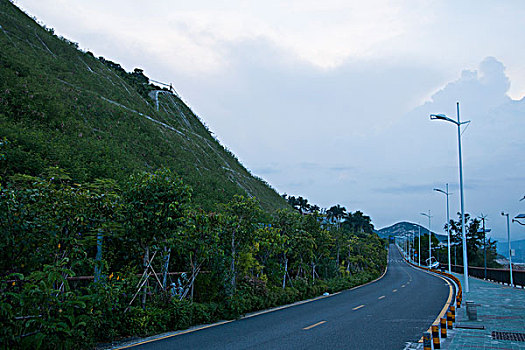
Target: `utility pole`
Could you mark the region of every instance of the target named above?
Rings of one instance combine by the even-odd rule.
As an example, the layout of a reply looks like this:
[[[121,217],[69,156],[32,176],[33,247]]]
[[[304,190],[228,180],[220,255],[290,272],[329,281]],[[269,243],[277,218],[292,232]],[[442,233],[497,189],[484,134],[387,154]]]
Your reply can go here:
[[[419,233],[418,244],[418,265],[421,266],[421,225],[418,224]]]
[[[510,279],[510,286],[514,286],[513,282],[512,267],[512,254],[511,245],[510,232],[509,213],[504,213],[503,211],[501,214],[502,216],[506,216],[507,220],[507,224],[508,244],[509,259]]]
[[[430,215],[431,211],[429,209],[428,214],[424,213],[419,213],[422,215],[427,217],[429,221],[428,225],[429,239],[429,254],[428,265],[430,265],[432,261],[431,260],[432,256],[432,252],[431,233],[431,218],[432,216]]]

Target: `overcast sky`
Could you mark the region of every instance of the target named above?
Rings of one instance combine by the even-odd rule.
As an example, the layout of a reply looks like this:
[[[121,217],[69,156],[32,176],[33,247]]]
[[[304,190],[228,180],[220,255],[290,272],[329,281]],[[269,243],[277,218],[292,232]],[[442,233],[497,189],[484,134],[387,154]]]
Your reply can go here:
[[[120,63],[127,71],[140,66],[151,79],[172,83],[180,95],[209,126],[223,144],[234,152],[253,173],[264,178],[281,193],[302,196],[324,208],[339,203],[351,211],[360,210],[371,216],[376,227],[380,228],[404,220],[428,225],[428,219],[419,214],[431,210],[431,228],[441,233],[446,220],[445,196],[431,190],[449,183],[451,214],[459,210],[457,130],[453,124],[429,120],[429,113],[444,113],[456,119],[456,101],[460,101],[461,120],[472,120],[462,135],[466,211],[474,216],[486,213],[492,237],[506,241],[506,223],[500,211],[509,212],[512,217],[525,211],[525,171],[525,1],[447,1],[385,0],[353,1],[346,0],[248,1],[196,0],[191,1],[69,0],[17,0],[16,4],[58,33],[79,44],[81,48]],[[525,227],[513,223],[511,227],[513,239],[525,239]]]

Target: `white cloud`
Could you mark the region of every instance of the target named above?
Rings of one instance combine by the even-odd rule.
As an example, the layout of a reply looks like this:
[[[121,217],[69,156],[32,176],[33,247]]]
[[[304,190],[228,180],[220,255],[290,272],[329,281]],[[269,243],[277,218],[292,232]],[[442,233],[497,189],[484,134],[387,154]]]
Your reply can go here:
[[[525,94],[525,3],[521,1],[479,2],[396,0],[353,1],[343,0],[246,1],[200,0],[183,2],[155,1],[147,3],[135,1],[71,0],[17,0],[23,6],[61,34],[129,69],[138,66],[154,79],[171,82],[218,135],[244,162],[281,191],[305,196],[322,207],[340,203],[351,210],[361,209],[371,215],[379,227],[401,220],[416,220],[419,212],[431,208],[438,222],[443,222],[443,203],[427,186],[457,183],[457,145],[453,126],[428,120],[428,113],[446,113],[455,117],[455,104],[459,99],[463,118],[473,120],[464,135],[465,174],[468,210],[475,216],[482,210],[493,218],[495,235],[500,231],[499,210],[525,211],[518,201],[522,195],[523,165],[525,100],[519,101]],[[517,232],[525,237],[523,228]]]

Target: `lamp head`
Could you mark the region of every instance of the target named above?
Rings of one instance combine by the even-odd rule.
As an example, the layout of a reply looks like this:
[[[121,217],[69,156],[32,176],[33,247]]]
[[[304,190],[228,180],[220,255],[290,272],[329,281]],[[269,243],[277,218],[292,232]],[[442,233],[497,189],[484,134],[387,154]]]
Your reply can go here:
[[[444,114],[430,114],[430,119],[433,120],[442,120],[454,123],[454,124],[459,125],[458,122],[457,122],[452,119],[448,117]]]

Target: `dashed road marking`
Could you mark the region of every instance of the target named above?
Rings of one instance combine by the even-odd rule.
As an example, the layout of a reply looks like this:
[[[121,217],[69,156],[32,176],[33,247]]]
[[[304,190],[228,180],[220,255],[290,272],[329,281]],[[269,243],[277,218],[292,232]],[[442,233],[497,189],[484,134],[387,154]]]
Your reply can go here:
[[[392,293],[393,291],[394,293],[398,291],[397,289],[393,289]]]
[[[353,308],[352,310],[354,310],[354,311],[364,307],[366,305],[362,304],[364,305],[360,305],[358,306]]]
[[[308,330],[320,325],[325,323],[328,321],[323,321],[325,320],[318,322],[309,326],[303,328],[303,330]]]
[[[381,296],[377,299],[380,300],[382,299],[385,298],[384,294],[383,296]]]

